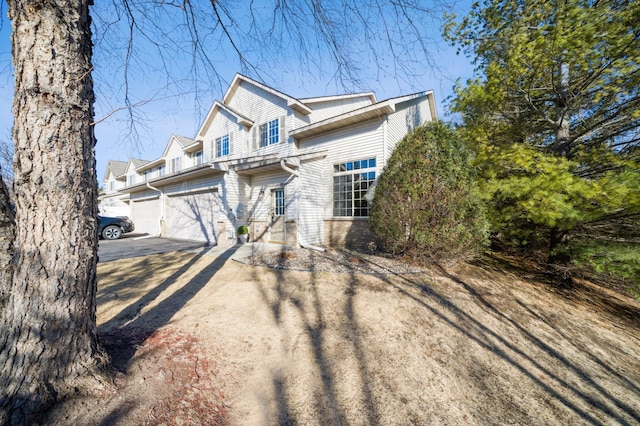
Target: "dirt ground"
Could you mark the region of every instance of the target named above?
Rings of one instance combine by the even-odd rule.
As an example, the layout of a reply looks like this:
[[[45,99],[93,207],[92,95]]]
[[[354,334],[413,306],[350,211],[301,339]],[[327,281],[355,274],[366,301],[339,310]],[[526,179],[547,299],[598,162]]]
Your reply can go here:
[[[364,266],[376,259],[345,255],[339,272],[300,271],[252,265],[196,253],[174,252],[99,264],[98,324],[101,340],[120,371],[117,391],[104,397],[79,398],[61,403],[48,415],[47,424],[148,425],[321,425],[594,424],[640,424],[640,305],[633,299],[584,283],[572,287],[539,279],[535,274],[524,280],[522,272],[490,258],[479,264],[461,264],[444,269],[398,274],[386,266],[387,273],[367,274]],[[308,265],[320,264],[322,253],[294,252],[288,258],[316,256]]]

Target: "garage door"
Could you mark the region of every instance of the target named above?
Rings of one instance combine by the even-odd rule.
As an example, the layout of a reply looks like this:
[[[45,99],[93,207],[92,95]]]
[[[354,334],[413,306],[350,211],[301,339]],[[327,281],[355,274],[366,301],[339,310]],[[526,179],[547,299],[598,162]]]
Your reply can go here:
[[[217,244],[215,233],[215,226],[220,214],[220,201],[216,191],[207,191],[209,192],[194,193],[169,196],[167,204],[167,237],[172,238],[207,242],[211,244]]]
[[[158,221],[161,213],[160,210],[160,202],[159,198],[152,198],[154,199],[149,199],[137,201],[131,201],[131,219],[133,220],[135,227],[135,232],[146,233],[153,235],[157,235],[159,232],[159,223]]]

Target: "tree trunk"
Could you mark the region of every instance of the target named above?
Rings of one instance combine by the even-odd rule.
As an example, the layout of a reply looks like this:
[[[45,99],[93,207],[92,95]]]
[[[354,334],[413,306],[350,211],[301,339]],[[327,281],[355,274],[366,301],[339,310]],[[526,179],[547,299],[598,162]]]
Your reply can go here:
[[[559,64],[559,80],[556,92],[556,111],[555,130],[553,150],[557,155],[568,158],[570,154],[569,140],[570,138],[570,118],[568,114],[570,98],[569,75],[568,64],[562,59]]]
[[[95,313],[97,245],[96,214],[97,189],[95,171],[93,120],[93,84],[91,76],[92,51],[88,0],[34,1],[8,0],[9,16],[12,22],[13,61],[15,70],[14,120],[13,139],[15,148],[14,183],[16,190],[16,230],[14,270],[0,324],[2,335],[0,342],[0,424],[25,424],[37,420],[36,416],[56,401],[73,393],[101,390],[109,387],[108,362],[97,342]]]

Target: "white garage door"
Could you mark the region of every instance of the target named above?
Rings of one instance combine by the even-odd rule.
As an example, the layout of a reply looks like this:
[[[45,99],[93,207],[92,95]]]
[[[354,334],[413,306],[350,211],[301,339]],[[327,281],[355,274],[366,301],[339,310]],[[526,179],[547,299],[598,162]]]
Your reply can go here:
[[[219,218],[220,208],[220,201],[216,190],[204,192],[169,196],[167,200],[167,237],[172,238],[207,242],[211,244],[217,244],[215,233],[215,229],[216,223]]]
[[[153,199],[149,199],[137,201],[131,201],[131,218],[135,226],[135,232],[146,233],[153,235],[157,235],[159,232],[159,223],[158,221],[161,213],[160,210],[160,201],[158,197]]]

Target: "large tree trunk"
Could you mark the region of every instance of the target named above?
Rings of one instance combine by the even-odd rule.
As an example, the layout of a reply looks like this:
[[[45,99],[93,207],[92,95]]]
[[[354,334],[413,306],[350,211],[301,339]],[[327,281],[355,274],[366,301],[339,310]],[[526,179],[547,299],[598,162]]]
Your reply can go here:
[[[15,72],[14,122],[13,139],[15,148],[16,230],[14,271],[6,305],[1,317],[0,364],[0,424],[24,424],[34,420],[38,413],[61,398],[76,392],[90,392],[108,387],[107,360],[97,343],[95,309],[97,246],[96,216],[97,189],[95,171],[93,120],[93,83],[91,77],[92,51],[88,0],[62,0],[55,2],[44,0],[9,0],[9,16],[12,22],[13,57]]]

